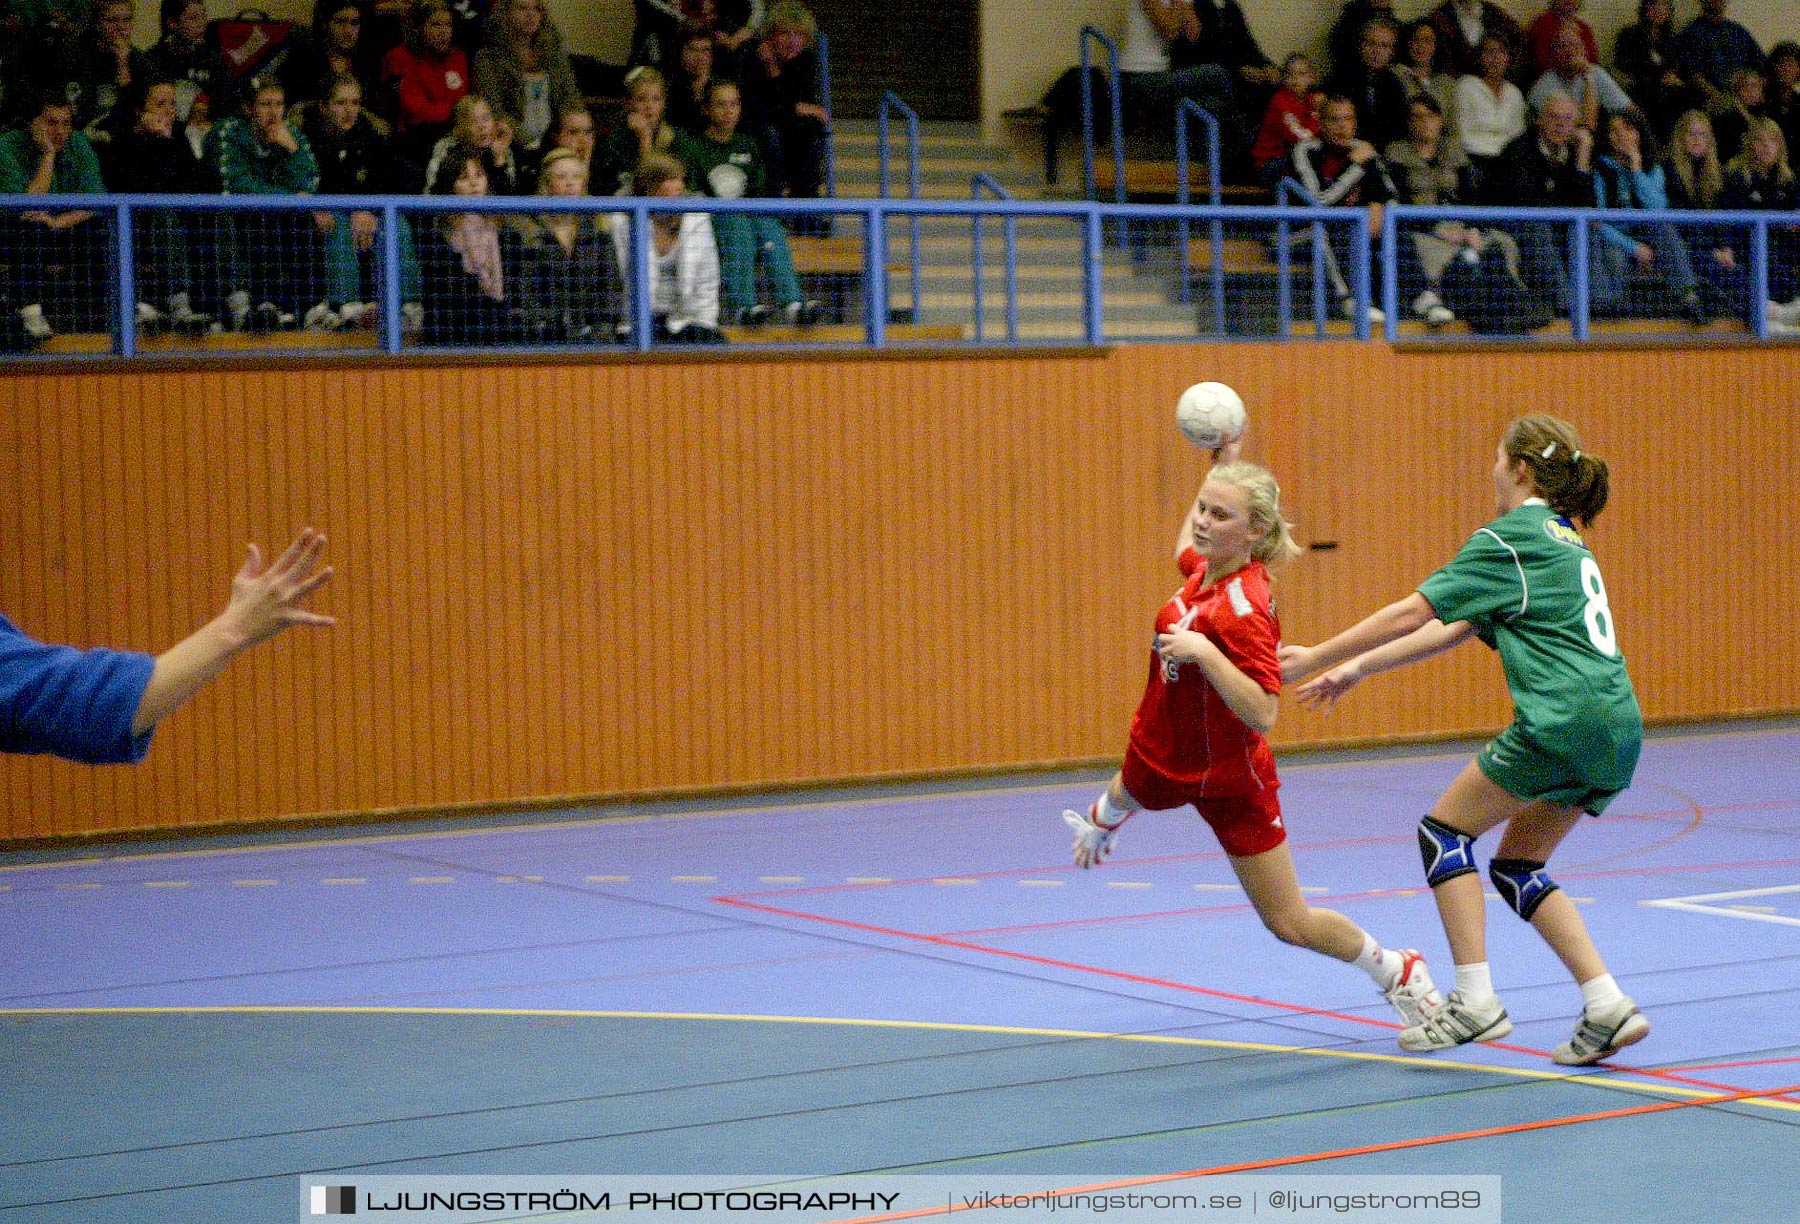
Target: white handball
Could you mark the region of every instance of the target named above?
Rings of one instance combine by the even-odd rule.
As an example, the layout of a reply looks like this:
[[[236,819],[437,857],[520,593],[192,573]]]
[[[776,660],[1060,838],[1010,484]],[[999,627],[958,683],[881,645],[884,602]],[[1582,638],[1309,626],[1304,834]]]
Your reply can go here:
[[[1176,420],[1179,430],[1187,440],[1204,450],[1216,450],[1242,436],[1247,418],[1242,399],[1231,387],[1218,382],[1200,382],[1183,392],[1176,407]]]

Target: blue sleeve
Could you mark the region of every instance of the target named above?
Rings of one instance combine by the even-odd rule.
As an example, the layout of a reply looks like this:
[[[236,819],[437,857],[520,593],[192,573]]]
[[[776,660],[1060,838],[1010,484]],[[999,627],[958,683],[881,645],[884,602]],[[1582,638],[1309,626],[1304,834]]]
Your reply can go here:
[[[16,630],[4,617],[0,617],[0,752],[49,753],[87,764],[139,762],[149,749],[151,735],[132,736],[131,727],[155,662],[148,654],[99,649],[85,651],[41,643]]]
[[[1628,254],[1635,254],[1638,243],[1612,224],[1605,222],[1597,222],[1600,238],[1610,244],[1620,248]],[[1612,206],[1609,202],[1605,177],[1596,170],[1593,175],[1597,209],[1604,209]]]

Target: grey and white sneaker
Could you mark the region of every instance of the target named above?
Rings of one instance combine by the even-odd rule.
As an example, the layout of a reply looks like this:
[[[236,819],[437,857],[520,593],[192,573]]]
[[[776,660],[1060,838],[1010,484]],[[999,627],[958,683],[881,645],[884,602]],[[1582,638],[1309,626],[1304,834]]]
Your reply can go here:
[[[1472,1004],[1454,989],[1441,1006],[1427,1014],[1419,1024],[1404,1029],[1399,1036],[1399,1046],[1410,1052],[1424,1052],[1446,1049],[1468,1043],[1498,1040],[1511,1032],[1513,1026],[1497,996],[1478,1004]]]
[[[1609,1057],[1622,1048],[1642,1040],[1649,1032],[1650,1026],[1631,998],[1623,996],[1619,1001],[1598,1013],[1585,1009],[1570,1040],[1556,1047],[1552,1053],[1553,1061],[1559,1065],[1572,1066],[1590,1065]]]
[[[226,297],[226,325],[231,332],[242,332],[250,325],[251,307],[248,291],[234,290]]]
[[[321,301],[308,308],[304,314],[302,324],[303,330],[310,332],[336,331],[341,325],[340,315],[326,302]]]
[[[54,334],[53,328],[45,316],[40,304],[30,304],[19,308],[17,313],[26,336],[31,342],[41,344],[51,339]]]
[[[1384,992],[1384,997],[1395,1009],[1404,1025],[1409,1028],[1421,1025],[1429,1015],[1444,1006],[1444,998],[1435,986],[1423,957],[1417,950],[1395,950],[1402,959],[1402,967],[1394,985]]]

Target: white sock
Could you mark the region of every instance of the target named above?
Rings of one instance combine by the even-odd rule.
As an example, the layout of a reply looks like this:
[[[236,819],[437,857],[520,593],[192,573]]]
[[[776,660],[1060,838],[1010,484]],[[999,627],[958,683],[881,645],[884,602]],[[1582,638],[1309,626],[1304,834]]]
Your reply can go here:
[[[1488,961],[1469,964],[1455,964],[1455,991],[1467,1002],[1484,1002],[1494,997],[1490,967]]]
[[[1382,948],[1374,938],[1365,932],[1363,946],[1353,963],[1367,973],[1384,990],[1391,989],[1396,982],[1404,963],[1403,958],[1396,952]]]
[[[1116,828],[1132,815],[1134,809],[1119,806],[1113,803],[1110,797],[1110,792],[1103,792],[1090,810],[1090,819],[1104,828]]]
[[[1586,1011],[1595,1012],[1617,1003],[1625,997],[1611,974],[1603,974],[1580,984]]]
[[[35,320],[44,318],[41,304],[29,304],[19,308],[17,313],[26,320]]]

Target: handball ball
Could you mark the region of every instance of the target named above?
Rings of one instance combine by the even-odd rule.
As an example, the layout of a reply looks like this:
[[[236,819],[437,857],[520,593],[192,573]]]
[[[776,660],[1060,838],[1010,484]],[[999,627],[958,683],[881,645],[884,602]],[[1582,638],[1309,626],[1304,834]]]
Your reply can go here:
[[[1176,408],[1176,418],[1178,427],[1187,440],[1204,450],[1216,450],[1241,436],[1246,424],[1246,413],[1242,399],[1231,387],[1218,382],[1201,382],[1183,391]]]

